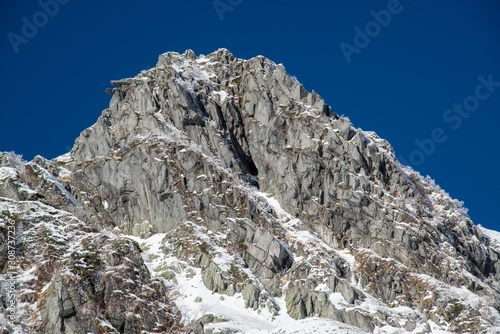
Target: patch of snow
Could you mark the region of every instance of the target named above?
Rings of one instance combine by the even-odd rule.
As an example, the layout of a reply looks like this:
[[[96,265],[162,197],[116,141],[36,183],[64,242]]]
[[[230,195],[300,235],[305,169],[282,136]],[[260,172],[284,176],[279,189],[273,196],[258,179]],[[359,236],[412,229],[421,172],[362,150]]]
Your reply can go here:
[[[219,96],[221,102],[225,101],[228,97],[229,95],[226,91],[222,90],[218,91],[214,91],[213,94],[217,96]]]
[[[478,225],[478,226],[484,235],[486,236],[497,243],[500,244],[500,232],[494,230],[488,229],[480,225]]]
[[[142,255],[150,271],[154,276],[158,267],[168,265],[183,269],[175,275],[177,284],[170,281],[164,281],[169,286],[176,291],[173,296],[177,295],[175,302],[180,310],[185,324],[200,318],[206,314],[213,314],[218,317],[227,319],[229,321],[206,324],[204,329],[219,330],[232,330],[239,333],[256,334],[284,334],[301,333],[312,330],[316,333],[322,334],[333,333],[351,333],[356,334],[364,332],[354,327],[332,320],[316,318],[310,318],[302,320],[295,320],[286,313],[286,303],[283,297],[274,299],[281,309],[277,315],[273,315],[266,307],[259,308],[258,311],[246,307],[241,293],[237,293],[233,296],[223,295],[214,293],[206,288],[203,282],[201,269],[190,266],[186,263],[172,256],[166,256],[162,249],[166,234],[156,234],[147,239],[142,239],[138,237],[126,236],[140,243],[143,250]],[[214,258],[218,266],[223,267],[235,260],[224,250],[212,244],[211,246],[216,254]],[[195,234],[200,238],[201,230]]]
[[[73,159],[70,153],[71,152],[69,152],[55,158],[54,160],[60,162],[67,163],[72,161]]]
[[[4,181],[8,178],[15,179],[17,179],[17,171],[15,168],[11,167],[0,167],[0,181]]]
[[[348,249],[345,249],[341,250],[336,250],[337,254],[343,258],[351,267],[353,267],[355,263],[355,259],[354,257]]]
[[[59,166],[59,175],[58,175],[59,177],[64,179],[65,178],[70,178],[71,176],[71,172],[66,168],[61,166],[60,168]]]
[[[43,168],[40,168],[45,178],[48,181],[55,184],[60,190],[75,206],[79,208],[83,211],[83,209],[78,202],[71,193],[69,193],[59,181],[59,180]]]

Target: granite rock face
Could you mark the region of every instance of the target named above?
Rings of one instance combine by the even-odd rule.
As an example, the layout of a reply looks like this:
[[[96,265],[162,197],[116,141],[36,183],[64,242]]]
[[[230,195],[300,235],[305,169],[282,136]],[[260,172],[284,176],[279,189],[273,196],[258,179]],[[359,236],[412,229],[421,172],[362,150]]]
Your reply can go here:
[[[261,56],[248,60],[237,59],[224,48],[207,56],[196,56],[193,52],[160,54],[157,66],[134,77],[113,82],[111,103],[94,126],[84,130],[69,153],[50,162],[40,157],[22,167],[5,153],[1,159],[0,195],[7,204],[31,202],[65,212],[79,222],[81,233],[92,233],[85,245],[101,252],[95,260],[99,274],[52,275],[48,287],[32,296],[37,301],[38,331],[44,333],[55,327],[62,333],[104,332],[89,314],[101,314],[112,330],[128,333],[161,330],[174,325],[177,331],[186,331],[164,285],[152,279],[136,245],[129,240],[114,246],[115,238],[106,237],[107,230],[143,238],[164,234],[162,256],[173,256],[200,270],[206,288],[221,295],[241,294],[246,307],[256,310],[267,308],[276,315],[284,311],[296,319],[316,316],[337,320],[369,332],[391,327],[402,332],[430,332],[432,325],[452,332],[495,333],[499,325],[500,246],[469,219],[464,208],[432,182],[398,162],[389,143],[376,135],[353,127],[349,120],[336,114],[315,91],[309,92],[281,66]],[[75,280],[86,280],[88,287],[77,291]],[[70,259],[61,262],[61,268],[69,268],[77,262]],[[170,280],[176,275],[169,269],[161,276]],[[196,322],[194,332],[204,332],[203,324]],[[92,296],[93,304],[85,303],[83,295]],[[286,311],[278,306],[280,298],[285,301]],[[220,261],[223,252],[230,261]],[[136,301],[131,296],[147,296]]]
[[[18,299],[17,312],[19,323],[10,325],[2,321],[2,325],[7,332],[20,333],[141,333],[144,329],[153,332],[163,332],[171,329],[182,330],[179,311],[169,299],[169,294],[162,282],[152,278],[141,256],[141,250],[135,242],[108,231],[99,232],[89,227],[69,212],[57,209],[37,201],[21,201],[3,198],[0,205],[2,223],[15,222],[17,238],[16,249],[21,259],[18,265],[9,265],[9,269],[15,269],[11,274],[18,275],[16,292]],[[2,224],[2,254],[8,254],[8,229]],[[0,265],[5,269],[8,258],[1,258]]]

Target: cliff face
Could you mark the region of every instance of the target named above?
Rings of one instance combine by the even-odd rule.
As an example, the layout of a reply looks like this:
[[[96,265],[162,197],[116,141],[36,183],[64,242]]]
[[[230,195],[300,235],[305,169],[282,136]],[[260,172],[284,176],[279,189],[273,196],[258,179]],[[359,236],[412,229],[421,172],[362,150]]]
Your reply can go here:
[[[253,330],[291,332],[305,323],[327,333],[329,328],[340,332],[423,333],[439,330],[453,332],[500,333],[500,248],[494,233],[473,225],[460,203],[452,199],[430,180],[398,162],[389,143],[373,133],[353,128],[347,118],[339,117],[316,92],[309,93],[282,67],[263,57],[242,61],[223,49],[207,56],[198,57],[192,52],[163,54],[155,67],[132,78],[115,81],[110,104],[94,126],[82,132],[70,153],[51,161],[39,157],[24,166],[4,153],[0,177],[3,247],[6,251],[7,221],[12,218],[18,225],[18,256],[23,265],[18,270],[21,278],[19,310],[23,315],[20,326],[4,318],[7,328],[25,328],[42,333],[119,333],[203,331],[229,333]],[[217,295],[217,302],[199,297],[197,305],[186,301],[196,298],[187,292],[195,285],[199,294],[207,289]],[[245,323],[223,306],[242,304],[250,316]],[[194,312],[202,304],[205,315]],[[0,267],[6,267],[7,259],[2,257]]]

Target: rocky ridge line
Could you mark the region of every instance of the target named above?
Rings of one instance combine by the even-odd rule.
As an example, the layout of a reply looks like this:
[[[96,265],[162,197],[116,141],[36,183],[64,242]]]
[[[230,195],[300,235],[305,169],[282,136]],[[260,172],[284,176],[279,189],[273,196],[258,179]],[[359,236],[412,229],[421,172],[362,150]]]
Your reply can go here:
[[[145,238],[164,233],[161,258],[175,257],[178,261],[159,263],[146,260],[153,274],[168,287],[175,286],[176,277],[188,267],[201,268],[204,285],[213,292],[229,296],[241,294],[246,306],[260,312],[265,307],[275,316],[285,311],[295,319],[318,316],[336,320],[373,332],[388,328],[424,333],[436,326],[449,331],[494,333],[499,324],[500,299],[497,286],[500,278],[499,249],[468,217],[465,210],[430,180],[399,164],[389,144],[374,133],[355,129],[346,118],[338,116],[315,92],[309,93],[280,66],[261,56],[248,60],[237,59],[228,50],[222,49],[210,55],[197,57],[193,52],[163,54],[155,67],[132,78],[115,81],[110,104],[95,125],[83,132],[68,155],[49,161],[39,157],[2,181],[0,195],[16,201],[38,201],[69,212],[83,223],[100,231],[112,229]],[[124,326],[135,332],[152,327],[121,316],[122,310],[116,313],[105,311],[102,318],[118,331]],[[50,316],[45,304],[39,302],[41,315],[40,330],[68,321],[64,316]],[[64,287],[51,277],[51,288],[62,297]],[[149,272],[137,258],[135,266]],[[83,319],[74,326],[88,326]],[[34,300],[42,300],[42,294],[34,294]],[[166,291],[158,290],[159,295],[166,299]],[[286,311],[278,306],[284,298]]]

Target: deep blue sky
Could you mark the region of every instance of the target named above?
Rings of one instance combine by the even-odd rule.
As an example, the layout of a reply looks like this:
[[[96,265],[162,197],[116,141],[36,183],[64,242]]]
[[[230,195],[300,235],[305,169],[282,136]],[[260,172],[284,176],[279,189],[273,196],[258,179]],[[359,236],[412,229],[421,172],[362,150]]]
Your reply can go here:
[[[403,157],[424,175],[429,175],[454,197],[464,201],[474,222],[500,231],[499,207],[500,87],[490,87],[493,93],[479,87],[479,95],[485,99],[474,105],[479,75],[500,83],[500,3],[496,0],[412,0],[401,0],[399,6],[388,0],[364,1],[301,1],[219,0],[232,8],[224,13],[221,20],[212,0],[190,1],[147,1],[142,4],[136,1],[68,1],[44,24],[40,6],[36,0],[3,0],[0,5],[1,114],[0,151],[15,151],[29,160],[37,154],[53,158],[68,151],[81,131],[94,123],[111,98],[104,91],[110,80],[128,77],[155,65],[159,54],[168,51],[183,52],[188,48],[205,55],[221,47],[228,48],[235,56],[246,59],[261,54],[283,65],[309,90],[315,89],[337,113],[347,115],[355,126],[374,131],[391,142],[398,156]],[[364,32],[367,22],[373,36],[369,44],[351,55],[351,63],[347,62],[339,45],[344,42],[354,46],[355,26]],[[9,38],[9,32],[22,36],[23,17],[33,23],[34,15],[41,27],[14,50]],[[431,133],[438,128],[442,129],[439,138],[446,135],[447,141],[436,144],[433,154],[415,153],[418,148],[414,141],[432,138]],[[390,23],[376,32],[371,12],[387,9],[389,5],[393,11]],[[445,111],[465,101],[475,110],[466,118]],[[453,117],[446,122],[442,116]]]

